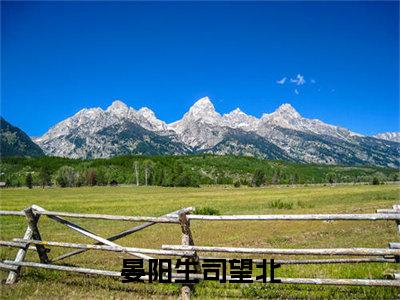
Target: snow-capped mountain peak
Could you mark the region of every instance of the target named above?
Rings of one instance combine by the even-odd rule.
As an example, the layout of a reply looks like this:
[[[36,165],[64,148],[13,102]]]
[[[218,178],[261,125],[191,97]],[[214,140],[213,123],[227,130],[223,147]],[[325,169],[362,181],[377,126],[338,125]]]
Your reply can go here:
[[[117,115],[122,116],[128,114],[130,109],[129,108],[125,103],[120,100],[116,100],[112,102],[112,104],[105,110],[108,112]]]
[[[192,105],[187,113],[185,113],[182,119],[168,125],[174,130],[178,132],[181,132],[185,126],[189,123],[198,121],[209,124],[219,124],[221,117],[221,115],[215,111],[215,108],[211,101],[208,97],[203,97],[197,101]]]
[[[220,117],[220,114],[215,111],[215,108],[209,97],[203,97],[194,103],[189,110],[188,114],[187,115],[192,117],[196,119],[203,119],[206,121],[215,121],[209,116],[214,117]]]
[[[96,117],[104,111],[99,107],[95,107],[97,108],[86,108],[82,109],[76,113],[76,114],[72,117],[76,119],[83,118],[91,118]]]
[[[293,106],[288,103],[286,103],[279,106],[277,110],[270,114],[263,114],[260,123],[262,127],[267,127],[272,125],[304,132],[306,132],[320,135],[320,134],[338,137],[339,138],[348,139],[351,135],[355,136],[356,134],[351,132],[347,129],[325,123],[317,119],[310,119],[302,117],[296,110]]]
[[[300,114],[296,111],[292,105],[288,103],[286,103],[279,106],[274,112],[267,114],[266,113],[262,115],[261,120],[260,118],[261,123],[283,127],[285,128],[298,129],[299,122],[303,119]]]
[[[243,115],[247,115],[243,112],[242,112],[240,108],[237,108],[228,113],[223,116],[230,116]]]
[[[200,108],[205,108],[214,109],[214,105],[213,104],[208,96],[206,96],[198,100],[193,104],[191,108],[199,107]]]
[[[152,110],[146,107],[142,107],[142,108],[138,110],[139,115],[140,115],[148,122],[147,126],[143,126],[147,129],[157,131],[164,131],[168,130],[166,123],[158,119],[155,114]],[[141,125],[145,125],[147,124],[143,124]]]
[[[146,107],[143,107],[138,110],[138,111],[141,115],[148,119],[156,118],[155,117],[155,113],[150,109]]]
[[[221,137],[216,138],[214,137],[210,137],[209,134],[213,127],[218,127],[224,122],[220,114],[216,112],[214,106],[209,98],[210,97],[203,97],[194,103],[190,108],[188,112],[184,114],[183,118],[168,125],[168,128],[176,133],[180,138],[183,143],[192,147],[208,148],[220,141]]]
[[[301,116],[297,111],[292,105],[288,103],[283,103],[285,104],[280,105],[276,111],[269,115],[274,115],[292,119],[297,118],[301,118]]]

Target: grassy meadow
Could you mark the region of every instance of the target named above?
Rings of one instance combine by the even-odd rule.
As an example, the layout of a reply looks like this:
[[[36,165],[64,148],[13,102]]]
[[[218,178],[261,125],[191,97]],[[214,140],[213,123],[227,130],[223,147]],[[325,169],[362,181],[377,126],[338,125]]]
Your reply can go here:
[[[347,186],[290,187],[282,186],[259,188],[214,186],[190,188],[136,187],[131,186],[34,189],[21,188],[0,190],[0,206],[2,210],[20,210],[32,204],[36,204],[49,210],[88,213],[99,213],[121,215],[138,215],[159,216],[184,207],[192,206],[198,208],[211,207],[223,214],[371,213],[380,208],[389,208],[400,200],[400,187],[396,185],[351,185]],[[262,221],[216,222],[192,221],[191,227],[196,245],[217,246],[302,248],[370,247],[387,247],[387,243],[400,240],[393,221],[338,221],[332,222],[312,221],[278,222]],[[177,298],[179,285],[121,283],[118,279],[39,269],[24,268],[19,282],[12,286],[1,285],[0,295],[2,299],[35,298],[70,298],[74,299],[91,298],[101,299],[150,298]],[[348,287],[270,284],[222,284],[207,281],[196,285],[194,296],[201,299],[224,298],[287,298],[384,299],[397,298],[398,289],[385,287]],[[284,277],[332,278],[383,278],[387,274],[400,269],[395,264],[381,263],[363,264],[303,265],[283,265],[276,275]],[[117,241],[122,245],[135,247],[160,248],[162,244],[180,244],[181,236],[179,224],[157,224]],[[59,262],[69,265],[120,271],[125,255],[108,252],[90,251]],[[89,239],[43,216],[39,224],[43,240],[93,243]],[[87,229],[102,236],[109,236],[133,226],[132,222],[74,219],[73,221]],[[24,218],[7,216],[0,219],[0,229],[1,241],[23,236],[26,225]],[[17,249],[1,247],[1,259],[14,259]],[[55,257],[70,250],[53,247],[48,256]],[[29,251],[26,261],[38,261],[36,252]],[[286,259],[302,257],[275,256],[265,258]],[[1,271],[1,280],[5,279],[8,273]],[[261,258],[247,255],[246,257]]]

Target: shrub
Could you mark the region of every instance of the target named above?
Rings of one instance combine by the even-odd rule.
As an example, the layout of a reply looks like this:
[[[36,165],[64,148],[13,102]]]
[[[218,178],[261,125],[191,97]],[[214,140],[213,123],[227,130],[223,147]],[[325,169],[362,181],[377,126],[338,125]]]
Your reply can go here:
[[[73,187],[76,185],[77,179],[77,175],[75,171],[72,167],[68,166],[62,166],[57,172],[55,178],[55,180],[59,186],[64,187]]]
[[[373,177],[372,181],[372,185],[379,185],[380,183],[379,178],[377,177]]]
[[[174,182],[174,186],[181,187],[199,187],[199,182],[195,176],[194,175],[187,172],[183,172],[182,174],[178,176]]]
[[[30,189],[32,189],[33,185],[33,180],[31,172],[30,174],[29,172],[26,176],[25,180],[26,186]]]
[[[394,175],[393,173],[392,180],[394,181],[398,181],[399,180],[399,176],[396,172]]]
[[[257,170],[256,170],[253,176],[253,178],[252,182],[253,186],[259,187],[259,186],[263,185],[266,181],[266,176],[264,171],[260,169],[259,169]]]
[[[51,175],[49,169],[45,166],[40,169],[39,177],[40,183],[43,189],[46,186],[50,186],[51,184]]]
[[[220,215],[220,211],[219,210],[212,207],[206,206],[207,207],[202,207],[195,210],[195,214],[200,215]]]
[[[275,209],[292,209],[294,205],[293,204],[292,202],[284,202],[280,200],[275,200],[269,203],[268,204],[268,208]]]
[[[95,186],[97,183],[97,174],[96,169],[92,168],[88,169],[87,169],[84,174],[85,176],[85,184],[89,186]]]
[[[234,183],[234,187],[237,188],[239,188],[241,185],[240,181],[235,181]]]

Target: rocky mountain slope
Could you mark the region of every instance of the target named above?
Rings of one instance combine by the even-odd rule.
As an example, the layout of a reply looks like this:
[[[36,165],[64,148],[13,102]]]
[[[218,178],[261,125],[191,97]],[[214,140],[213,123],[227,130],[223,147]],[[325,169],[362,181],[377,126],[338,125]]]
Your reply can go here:
[[[44,154],[41,148],[30,139],[28,135],[18,128],[14,126],[7,122],[4,118],[0,117],[0,157],[8,157],[13,156],[22,157],[27,156],[25,157],[43,156]]]
[[[277,159],[313,163],[359,165],[373,165],[395,167],[399,166],[400,143],[377,137],[364,136],[338,126],[327,124],[317,119],[304,118],[289,104],[283,104],[275,111],[269,114],[264,114],[259,118],[245,114],[238,108],[224,115],[219,114],[208,97],[204,97],[196,102],[180,120],[167,124],[156,117],[153,111],[147,108],[136,110],[127,106],[121,101],[115,101],[105,110],[100,108],[84,109],[73,116],[57,124],[35,141],[49,155],[86,158],[107,157],[123,154],[175,154],[198,153],[232,154],[254,156],[271,159]]]
[[[399,142],[400,144],[400,132],[384,132],[386,133],[382,133],[374,135],[374,137],[381,139],[388,140],[388,141]]]
[[[137,110],[127,107],[123,102],[116,100],[105,111],[100,108],[83,109],[73,116],[57,124],[41,137],[34,140],[48,155],[60,156],[74,158],[101,158],[131,153],[152,155],[157,154],[183,154],[191,152],[191,148],[176,140],[178,140],[173,131],[169,131],[166,124],[156,118],[154,113],[149,108],[144,108]]]

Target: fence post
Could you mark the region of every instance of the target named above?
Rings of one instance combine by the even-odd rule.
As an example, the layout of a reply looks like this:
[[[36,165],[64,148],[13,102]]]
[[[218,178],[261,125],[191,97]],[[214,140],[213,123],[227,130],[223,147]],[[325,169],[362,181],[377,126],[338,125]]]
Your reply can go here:
[[[400,213],[400,205],[393,205],[392,207],[394,211],[399,211]],[[396,220],[397,230],[398,228],[398,232],[400,235],[400,220]]]
[[[37,226],[38,220],[40,216],[33,213],[32,207],[24,209],[24,213],[28,223],[28,225],[23,238],[25,240],[30,240],[35,239],[42,240]],[[17,280],[21,270],[21,266],[19,266],[14,270],[10,271],[8,276],[6,280],[6,284],[14,284]],[[36,247],[41,263],[48,263],[49,261],[47,254],[47,249],[41,245],[37,245]],[[26,253],[29,247],[29,243],[26,243],[24,247],[19,249],[17,253],[16,257],[14,261],[17,262],[21,262],[25,259]]]
[[[190,222],[187,217],[187,212],[183,212],[179,214],[179,219],[181,227],[182,233],[182,245],[185,246],[194,246],[193,238],[190,227]],[[190,298],[190,285],[184,285],[181,288],[180,300],[189,300]],[[196,271],[197,273],[201,273],[200,262],[199,258],[196,252],[194,252],[194,256],[192,258],[193,261],[196,262]]]
[[[14,284],[18,278],[19,274],[20,274],[21,266],[18,266],[16,270],[11,270],[6,280],[6,284]],[[24,247],[19,249],[16,256],[14,261],[18,263],[23,261],[25,257],[29,244],[27,243]],[[23,239],[28,240],[32,239],[32,231],[31,229],[28,225],[23,238]]]
[[[398,220],[396,220],[396,225],[398,233],[400,234],[400,221]],[[400,205],[394,205],[392,206],[393,210],[398,211],[400,210]],[[395,259],[396,263],[399,263],[400,261],[400,256],[397,256],[396,254]],[[400,289],[398,289],[398,299],[400,299]],[[396,278],[396,276],[394,276],[395,280]],[[398,280],[400,280],[400,279],[396,279]],[[392,248],[391,246],[390,248]]]
[[[32,239],[37,240],[42,240],[41,237],[38,227],[38,221],[40,217],[40,215],[34,213],[32,207],[30,207],[24,210],[24,212],[26,217],[28,221],[28,225],[31,229],[32,231]],[[49,259],[47,255],[48,249],[47,249],[42,245],[35,245],[38,253],[39,257],[41,263],[49,263]]]

